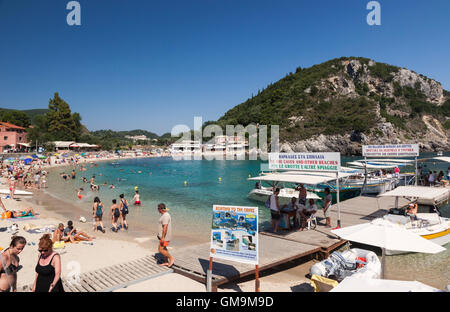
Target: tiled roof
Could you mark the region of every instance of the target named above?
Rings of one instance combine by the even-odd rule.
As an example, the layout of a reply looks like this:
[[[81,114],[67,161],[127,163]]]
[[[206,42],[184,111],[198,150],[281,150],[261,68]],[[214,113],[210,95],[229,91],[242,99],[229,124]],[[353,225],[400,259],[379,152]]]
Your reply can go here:
[[[7,128],[12,128],[16,129],[25,130],[25,128],[12,124],[5,122],[0,122],[0,126],[3,126]]]

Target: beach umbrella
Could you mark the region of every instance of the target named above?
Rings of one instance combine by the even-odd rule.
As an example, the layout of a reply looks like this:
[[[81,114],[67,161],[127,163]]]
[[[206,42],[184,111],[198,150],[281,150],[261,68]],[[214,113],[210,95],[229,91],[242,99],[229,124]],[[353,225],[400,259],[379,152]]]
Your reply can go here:
[[[32,161],[32,159],[30,158],[26,158],[24,161],[25,164],[27,165],[31,163]]]
[[[19,160],[23,160],[26,159],[26,156],[20,156]]]
[[[402,227],[402,226],[381,218],[373,219],[370,223],[365,223],[338,229],[331,230],[332,233],[346,240],[379,247],[382,249],[382,271],[381,276],[383,279],[385,266],[385,249],[410,252],[429,253],[434,254],[446,250],[445,248],[426,239],[417,234],[410,232]]]
[[[31,157],[37,159],[38,157],[38,156],[34,154],[32,155],[31,156]]]
[[[37,155],[39,159],[46,159],[47,157],[43,155]]]
[[[432,287],[417,281],[384,280],[382,279],[366,279],[348,276],[329,292],[442,292],[442,290]]]

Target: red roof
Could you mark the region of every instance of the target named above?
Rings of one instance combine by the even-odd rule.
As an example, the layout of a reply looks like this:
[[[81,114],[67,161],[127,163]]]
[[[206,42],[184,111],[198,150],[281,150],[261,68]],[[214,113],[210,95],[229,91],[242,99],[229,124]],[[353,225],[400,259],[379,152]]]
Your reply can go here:
[[[3,126],[8,128],[12,128],[16,129],[25,130],[25,128],[12,124],[5,122],[0,122],[0,126]]]

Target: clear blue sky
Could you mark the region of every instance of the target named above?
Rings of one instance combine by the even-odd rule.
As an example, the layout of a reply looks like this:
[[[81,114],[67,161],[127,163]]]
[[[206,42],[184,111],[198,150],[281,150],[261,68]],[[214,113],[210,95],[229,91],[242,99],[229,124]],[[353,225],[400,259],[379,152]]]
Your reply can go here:
[[[299,66],[308,67],[340,56],[361,56],[410,69],[441,82],[445,89],[450,90],[450,1],[380,0],[382,26],[369,26],[366,22],[368,0],[316,0],[273,1],[259,0],[174,0],[170,1],[134,0],[81,0],[81,26],[68,26],[66,22],[68,0],[49,1],[0,0],[0,107],[22,109],[47,108],[49,99],[57,91],[83,119],[83,123],[91,130],[108,129],[119,130],[144,129],[160,134],[170,131],[175,124],[185,124],[193,128],[193,116],[202,116],[204,121],[217,119],[229,109],[241,103],[271,82],[275,82]]]

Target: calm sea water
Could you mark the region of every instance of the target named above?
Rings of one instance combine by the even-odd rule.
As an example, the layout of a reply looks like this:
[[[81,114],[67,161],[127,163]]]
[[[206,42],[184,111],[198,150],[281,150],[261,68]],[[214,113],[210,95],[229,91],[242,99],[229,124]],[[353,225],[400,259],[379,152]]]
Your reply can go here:
[[[88,170],[84,172],[77,171],[77,179],[64,182],[58,175],[62,172],[71,173],[71,168],[58,168],[51,172],[48,185],[51,193],[60,198],[75,202],[87,212],[91,212],[94,197],[98,195],[108,208],[113,198],[119,199],[119,194],[123,193],[131,204],[135,186],[139,189],[142,204],[140,208],[132,206],[129,215],[130,224],[137,223],[144,226],[156,224],[159,215],[156,209],[158,203],[165,203],[170,210],[176,229],[199,239],[209,240],[212,216],[212,208],[213,204],[252,206],[259,206],[260,225],[269,226],[270,214],[263,204],[249,200],[247,196],[255,183],[246,179],[250,176],[258,176],[261,166],[261,161],[236,160],[232,161],[221,160],[188,160],[176,161],[171,158],[150,158],[142,159],[121,160],[117,166],[109,162],[101,162],[92,167],[86,166]],[[412,254],[389,257],[387,264],[395,274],[406,279],[414,278],[442,288],[445,284],[450,284],[450,252],[447,244],[447,251],[436,255]],[[87,184],[82,183],[81,177],[85,177],[89,180],[93,175],[100,186],[100,192],[92,192]],[[446,171],[447,165],[441,162],[427,162],[427,168]],[[444,216],[450,217],[450,203],[440,208]],[[84,187],[84,198],[79,201],[76,196],[76,189]],[[357,159],[362,157],[342,157],[342,164]],[[401,170],[414,172],[413,166]],[[110,184],[115,184],[115,189],[109,189]],[[425,154],[420,157],[434,156]],[[108,186],[102,186],[106,182]]]

